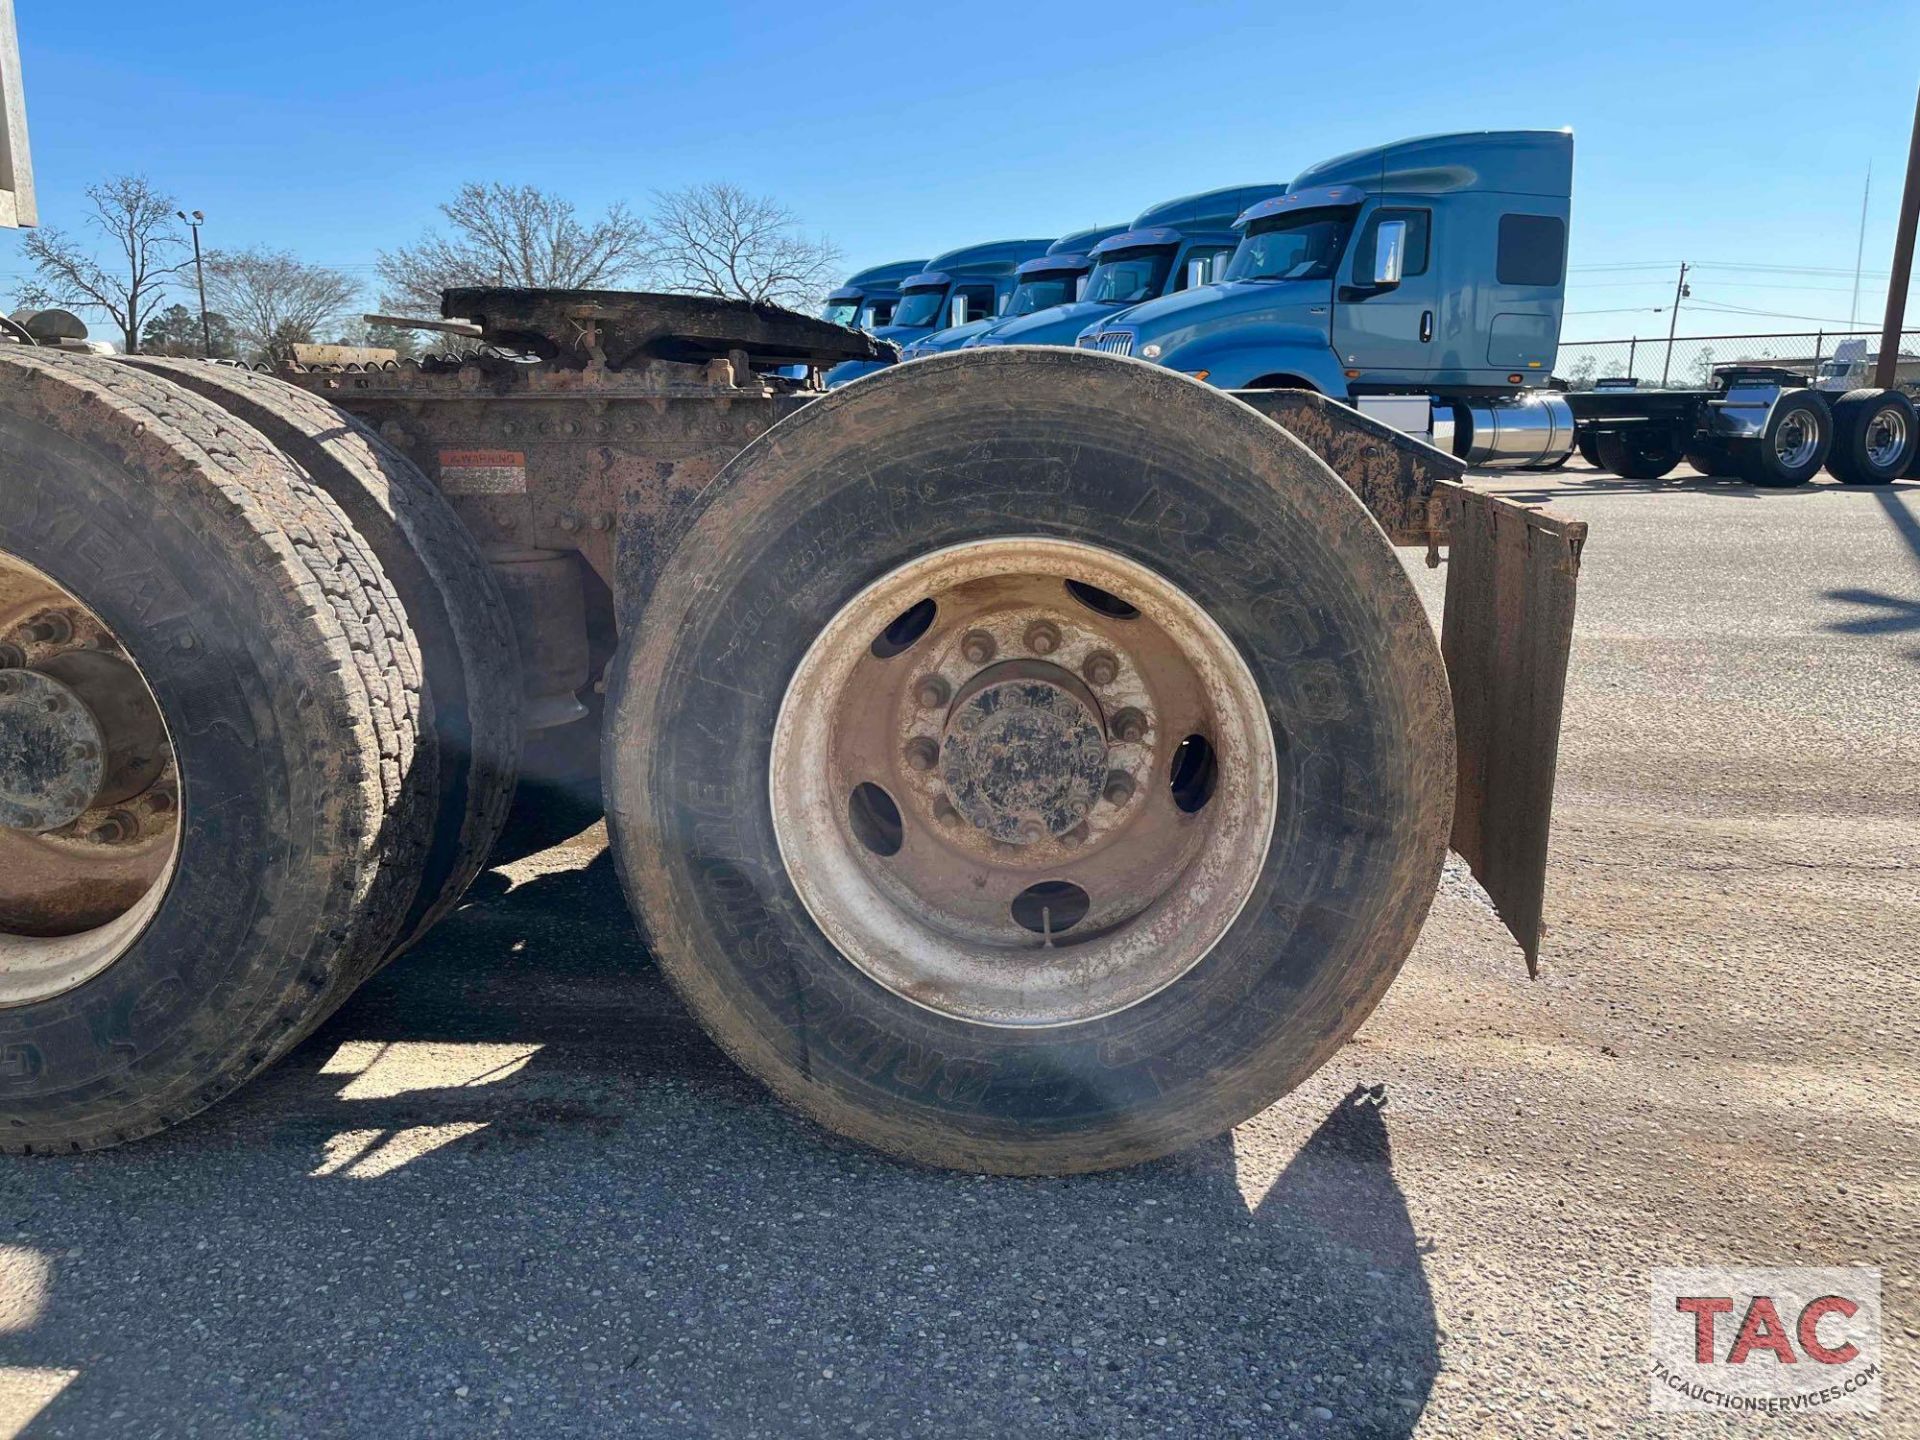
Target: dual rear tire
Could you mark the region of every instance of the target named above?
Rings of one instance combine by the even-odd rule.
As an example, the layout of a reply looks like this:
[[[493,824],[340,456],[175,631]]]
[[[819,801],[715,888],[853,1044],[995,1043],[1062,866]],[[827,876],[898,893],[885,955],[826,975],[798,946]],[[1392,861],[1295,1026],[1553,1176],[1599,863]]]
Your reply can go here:
[[[108,811],[49,828],[62,814],[26,814],[0,838],[0,1124],[0,1149],[77,1150],[128,1140],[175,1123],[227,1093],[292,1046],[449,903],[483,855],[510,776],[514,687],[490,675],[478,639],[505,624],[485,586],[422,586],[432,521],[405,526],[440,498],[398,493],[421,478],[384,469],[370,442],[328,406],[324,423],[279,381],[235,375],[197,395],[168,377],[103,359],[22,350],[0,354],[0,667],[17,693],[40,690],[82,661],[136,675],[126,705],[154,718],[141,741],[158,755]],[[159,848],[163,865],[115,914],[73,902],[48,910],[47,887],[140,844]],[[232,412],[248,404],[280,415],[286,449]],[[325,463],[326,432],[347,436],[373,467]],[[49,785],[90,782],[91,772],[76,758]],[[25,735],[32,715],[0,712],[0,730]],[[106,727],[107,706],[86,711]]]

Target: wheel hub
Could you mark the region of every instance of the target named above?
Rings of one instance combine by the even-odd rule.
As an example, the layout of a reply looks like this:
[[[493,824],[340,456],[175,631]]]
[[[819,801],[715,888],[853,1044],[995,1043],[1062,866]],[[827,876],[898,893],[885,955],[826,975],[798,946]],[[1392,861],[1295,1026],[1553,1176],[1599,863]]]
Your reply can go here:
[[[0,670],[0,826],[37,834],[71,824],[90,807],[104,777],[106,741],[99,722],[71,688],[52,676],[32,670]]]
[[[1015,660],[983,670],[956,698],[941,736],[941,776],[949,799],[959,814],[992,839],[1014,845],[1028,845],[1072,831],[1086,820],[1100,795],[1108,770],[1108,748],[1098,703],[1085,685],[1064,669],[1050,663]]]

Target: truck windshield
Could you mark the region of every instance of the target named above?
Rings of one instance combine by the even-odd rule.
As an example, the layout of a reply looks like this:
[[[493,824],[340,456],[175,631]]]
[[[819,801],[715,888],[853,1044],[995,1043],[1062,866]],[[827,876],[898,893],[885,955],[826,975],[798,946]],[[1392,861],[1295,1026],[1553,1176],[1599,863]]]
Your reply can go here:
[[[1170,269],[1174,253],[1172,246],[1147,249],[1120,251],[1102,258],[1090,277],[1083,299],[1101,303],[1125,305],[1134,304],[1160,296]]]
[[[857,301],[828,302],[822,309],[820,318],[830,323],[849,326],[855,323],[860,307]]]
[[[912,290],[903,293],[898,303],[891,323],[896,326],[920,328],[934,324],[942,316],[948,291],[943,287]]]
[[[1005,313],[1009,316],[1022,316],[1055,306],[1069,303],[1073,300],[1077,274],[1068,271],[1057,274],[1033,276],[1020,282],[1014,291]]]
[[[1239,244],[1226,271],[1226,280],[1318,280],[1331,278],[1338,265],[1352,226],[1354,209],[1322,209],[1284,215],[1254,222]]]

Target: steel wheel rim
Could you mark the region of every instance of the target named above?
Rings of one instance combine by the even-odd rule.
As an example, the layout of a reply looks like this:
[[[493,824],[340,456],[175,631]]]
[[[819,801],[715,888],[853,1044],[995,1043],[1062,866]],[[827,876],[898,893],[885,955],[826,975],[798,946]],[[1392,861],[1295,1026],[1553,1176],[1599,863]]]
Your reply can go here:
[[[1783,467],[1790,469],[1800,468],[1811,461],[1817,449],[1819,440],[1819,425],[1812,411],[1805,409],[1794,409],[1785,416],[1775,435],[1774,448],[1776,456]]]
[[[76,595],[24,560],[0,550],[0,747],[9,765],[0,779],[0,1008],[45,1001],[93,979],[126,953],[157,913],[178,862],[181,781],[170,737],[149,683],[114,631]]]
[[[1869,423],[1865,448],[1870,461],[1876,469],[1891,469],[1905,453],[1908,440],[1908,427],[1905,413],[1896,405],[1886,405],[1876,411]]]
[[[949,1018],[1002,1027],[1050,1027],[1090,1021],[1142,1002],[1196,966],[1240,915],[1264,864],[1279,810],[1275,740],[1258,686],[1235,645],[1197,602],[1147,566],[1097,546],[1044,537],[1010,537],[951,546],[903,564],[847,602],[806,652],[788,686],[774,730],[769,783],[775,836],[789,879],[818,928],[853,966],[894,994]],[[892,651],[888,626],[930,599],[934,613],[902,649]],[[889,807],[863,794],[869,784],[880,788]],[[1116,596],[1132,615],[1107,608]]]

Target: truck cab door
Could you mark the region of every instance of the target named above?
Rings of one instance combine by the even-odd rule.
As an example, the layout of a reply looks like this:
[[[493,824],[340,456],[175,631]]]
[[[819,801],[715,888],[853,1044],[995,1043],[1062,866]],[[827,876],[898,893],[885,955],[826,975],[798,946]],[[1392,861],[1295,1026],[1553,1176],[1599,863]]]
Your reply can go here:
[[[1332,342],[1344,370],[1361,372],[1353,383],[1423,383],[1444,365],[1439,272],[1434,262],[1433,212],[1425,206],[1380,205],[1367,214],[1337,274]]]

